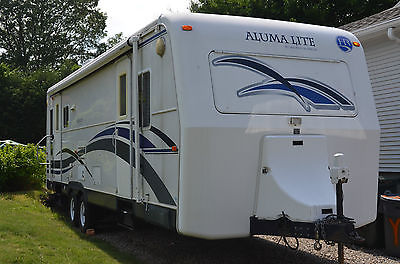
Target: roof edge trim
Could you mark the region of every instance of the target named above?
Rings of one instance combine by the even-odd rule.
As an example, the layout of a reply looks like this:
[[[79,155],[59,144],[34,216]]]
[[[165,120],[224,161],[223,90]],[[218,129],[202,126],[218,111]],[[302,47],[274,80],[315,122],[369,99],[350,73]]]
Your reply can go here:
[[[127,40],[124,40],[119,43],[108,51],[102,54],[93,60],[86,64],[76,71],[72,73],[68,76],[51,87],[47,91],[47,95],[52,95],[62,90],[76,82],[95,71],[111,61],[128,50],[133,48],[128,45]]]
[[[61,91],[89,75],[119,56],[131,49],[133,47],[129,44],[129,40],[136,37],[140,40],[141,35],[159,23],[163,16],[162,13],[157,19],[153,21],[143,28],[131,36],[117,44],[113,47],[97,57],[80,68],[49,88],[47,91],[47,95],[50,96]]]

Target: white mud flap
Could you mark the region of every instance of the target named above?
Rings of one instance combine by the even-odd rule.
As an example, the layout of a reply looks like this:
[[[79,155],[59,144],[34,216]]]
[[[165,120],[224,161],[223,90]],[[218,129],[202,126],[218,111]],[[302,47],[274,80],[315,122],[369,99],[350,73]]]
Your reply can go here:
[[[335,187],[331,184],[328,166],[328,157],[326,137],[322,135],[270,135],[264,137],[262,142],[261,163],[257,204],[256,205],[256,216],[260,219],[266,219],[273,220],[282,216],[282,212],[293,221],[308,222],[315,221],[336,212]]]

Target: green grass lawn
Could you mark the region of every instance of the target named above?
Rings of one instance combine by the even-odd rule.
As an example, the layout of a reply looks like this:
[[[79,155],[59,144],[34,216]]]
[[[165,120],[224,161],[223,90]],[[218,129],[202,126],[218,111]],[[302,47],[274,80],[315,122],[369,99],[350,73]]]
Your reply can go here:
[[[53,212],[41,204],[38,197],[41,192],[27,192],[29,193],[11,194],[0,194],[0,263],[85,263],[140,263],[132,256],[121,252],[104,242],[80,233],[77,229],[72,227],[58,214]]]

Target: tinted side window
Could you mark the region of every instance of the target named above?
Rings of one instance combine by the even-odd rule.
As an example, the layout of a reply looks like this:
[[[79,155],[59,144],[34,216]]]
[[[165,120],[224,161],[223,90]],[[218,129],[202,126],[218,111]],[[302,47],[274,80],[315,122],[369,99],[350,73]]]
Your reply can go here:
[[[60,117],[59,113],[60,115],[59,110],[59,106],[60,105],[56,104],[55,120],[56,127],[56,131],[58,131],[60,129],[59,124],[59,115]]]
[[[123,116],[126,115],[127,109],[126,98],[127,100],[126,93],[126,86],[127,88],[126,81],[126,74],[124,74],[119,77],[119,116]]]
[[[53,135],[54,134],[53,127],[53,109],[51,109],[49,113],[49,122],[50,120],[49,129],[50,135]]]
[[[69,107],[68,105],[64,107],[63,110],[63,127],[66,128],[68,127],[69,123]]]
[[[146,127],[150,126],[150,76],[150,72],[147,72],[143,73],[138,76],[139,98],[139,123],[141,127]]]

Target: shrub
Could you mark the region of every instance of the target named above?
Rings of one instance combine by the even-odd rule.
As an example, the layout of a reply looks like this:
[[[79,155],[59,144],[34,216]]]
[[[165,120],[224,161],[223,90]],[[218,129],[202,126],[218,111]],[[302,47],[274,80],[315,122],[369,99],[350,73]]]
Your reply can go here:
[[[8,145],[1,149],[0,150],[0,192],[9,192],[27,190],[42,188],[46,178],[45,173],[45,166],[40,164],[41,162],[45,162],[46,156],[44,150],[39,150],[39,160],[37,157],[35,145],[30,144],[26,146],[18,145],[16,146]]]

